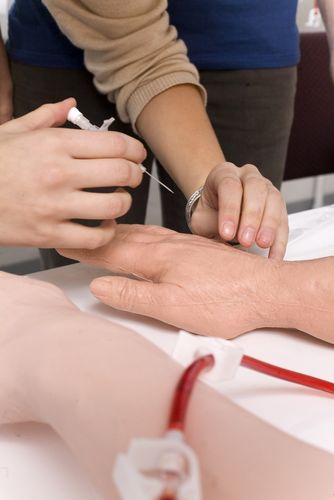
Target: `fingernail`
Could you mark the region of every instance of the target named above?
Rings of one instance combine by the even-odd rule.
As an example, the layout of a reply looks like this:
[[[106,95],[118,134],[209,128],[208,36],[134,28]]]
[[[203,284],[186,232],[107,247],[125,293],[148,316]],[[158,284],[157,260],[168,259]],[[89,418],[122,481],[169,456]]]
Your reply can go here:
[[[255,229],[248,227],[242,233],[240,240],[241,243],[244,244],[250,245],[251,244],[254,242],[255,234]]]
[[[257,242],[262,245],[266,247],[272,246],[271,245],[273,241],[273,237],[274,235],[272,230],[270,229],[264,229],[260,231],[257,238]]]
[[[225,222],[222,227],[222,233],[224,238],[228,239],[232,239],[235,233],[235,226],[233,222],[229,221],[227,222]]]
[[[111,280],[107,278],[103,277],[101,277],[93,280],[90,285],[90,289],[94,295],[101,297],[106,296],[107,296],[110,285]]]

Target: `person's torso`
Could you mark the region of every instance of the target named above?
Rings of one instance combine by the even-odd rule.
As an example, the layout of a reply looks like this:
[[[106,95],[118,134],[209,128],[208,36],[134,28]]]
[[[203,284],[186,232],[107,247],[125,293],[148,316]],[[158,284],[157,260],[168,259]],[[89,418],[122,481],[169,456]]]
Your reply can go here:
[[[201,70],[241,69],[272,68],[292,66],[299,62],[299,39],[296,21],[297,0],[207,0],[169,0],[168,7],[171,23],[175,25],[181,38],[185,41],[191,61]],[[9,13],[9,38],[7,44],[9,54],[12,59],[29,64],[47,67],[78,68],[83,67],[83,52],[72,44],[61,32],[53,18],[40,0],[16,0]]]
[[[32,65],[44,67],[65,68],[84,68],[83,51],[72,44],[67,37],[63,35],[50,13],[42,3],[41,0],[15,0],[15,1],[9,12],[8,23],[8,35],[7,48],[10,58],[15,61]]]

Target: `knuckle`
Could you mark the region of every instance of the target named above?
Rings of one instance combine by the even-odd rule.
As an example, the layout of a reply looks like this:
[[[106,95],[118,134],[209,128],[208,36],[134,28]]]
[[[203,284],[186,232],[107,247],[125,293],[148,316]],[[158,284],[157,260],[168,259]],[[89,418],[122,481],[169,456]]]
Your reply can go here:
[[[275,187],[271,188],[273,189],[271,195],[274,199],[275,204],[280,208],[281,213],[287,212],[286,211],[286,205],[283,197],[280,191],[278,191]]]
[[[264,226],[274,228],[272,229],[276,229],[279,225],[281,220],[280,215],[281,214],[273,214],[266,216],[265,220],[263,224]]]
[[[41,175],[41,181],[44,185],[48,187],[53,188],[57,187],[66,183],[67,179],[66,171],[59,165],[50,164],[52,165],[46,164],[44,169]]]
[[[248,175],[252,174],[255,175],[255,173],[258,177],[260,176],[262,177],[258,169],[255,165],[251,164],[245,164],[245,165],[241,167],[242,171],[246,174]]]
[[[229,190],[238,191],[242,191],[242,186],[239,178],[235,176],[229,175],[228,175],[222,178],[221,185],[224,189]]]
[[[127,146],[126,138],[121,134],[116,132],[113,132],[111,136],[113,151],[114,149],[114,156],[124,157],[126,152]]]
[[[108,204],[108,209],[111,215],[116,218],[117,217],[122,214],[123,206],[123,202],[122,197],[121,195],[116,193],[109,201]]]
[[[116,179],[115,185],[126,186],[131,182],[131,168],[129,163],[125,160],[118,160],[116,165],[114,166],[113,167],[113,174],[115,175]]]
[[[220,176],[224,176],[229,174],[233,175],[237,168],[233,163],[229,162],[223,162],[225,163],[220,163],[215,166],[209,173],[210,177],[219,178]]]
[[[247,209],[247,213],[245,214],[249,222],[250,221],[255,221],[259,222],[261,219],[263,214],[263,210],[261,206],[256,206]]]
[[[55,153],[59,153],[59,150],[63,148],[63,143],[61,137],[60,131],[53,129],[46,129],[35,131],[37,141],[39,142],[39,147],[43,150],[40,152],[46,156],[51,155]]]
[[[97,230],[93,230],[91,234],[86,238],[84,244],[83,242],[83,247],[89,250],[95,250],[103,245],[104,243],[103,234],[102,236],[101,230],[95,229]]]
[[[257,193],[262,196],[267,194],[269,187],[267,181],[268,180],[263,177],[257,176],[255,176],[252,174],[244,176],[244,183],[247,183],[248,186],[256,188]]]
[[[51,228],[49,224],[40,224],[35,230],[36,241],[36,245],[41,248],[49,247],[51,243],[51,235],[54,233],[51,233]]]
[[[113,218],[116,218],[122,215],[127,212],[131,205],[131,199],[132,201],[130,194],[126,192],[121,192],[123,193],[113,193],[113,195],[108,201],[108,210],[110,214]]]
[[[44,199],[41,198],[36,205],[35,204],[32,210],[32,213],[34,217],[41,220],[45,219],[50,220],[53,216],[55,212],[55,210],[53,204],[48,201],[47,199],[43,198]]]
[[[121,160],[118,165],[117,178],[118,176],[118,185],[123,186],[136,187],[140,183],[142,178],[142,174],[140,170],[137,165],[133,164],[130,162],[125,160]]]

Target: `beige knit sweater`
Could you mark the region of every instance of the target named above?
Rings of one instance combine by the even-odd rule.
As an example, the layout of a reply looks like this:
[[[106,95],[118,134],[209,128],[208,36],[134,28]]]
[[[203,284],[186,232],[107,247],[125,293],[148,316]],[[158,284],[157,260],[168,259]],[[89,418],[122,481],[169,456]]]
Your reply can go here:
[[[94,83],[100,92],[107,95],[110,100],[116,103],[119,115],[123,121],[130,121],[134,125],[138,116],[144,107],[153,97],[172,86],[188,83],[198,85],[205,99],[205,92],[198,82],[198,74],[196,68],[189,62],[185,45],[177,36],[176,29],[170,25],[167,11],[167,0],[42,0],[53,16],[63,33],[77,46],[84,50],[86,67],[94,76]]]

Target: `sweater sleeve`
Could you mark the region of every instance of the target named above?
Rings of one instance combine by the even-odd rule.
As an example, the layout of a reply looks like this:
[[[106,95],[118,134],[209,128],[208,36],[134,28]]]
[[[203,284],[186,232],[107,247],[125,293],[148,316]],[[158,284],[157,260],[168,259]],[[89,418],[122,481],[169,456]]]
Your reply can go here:
[[[86,67],[94,76],[94,84],[101,93],[106,94],[111,101],[116,103],[120,118],[135,125],[138,116],[144,107],[152,98],[170,87],[182,84],[192,84],[198,86],[205,102],[205,92],[199,82],[197,69],[188,61],[186,45],[178,38],[176,28],[170,25],[167,10],[167,0],[42,0],[56,21],[61,30],[71,41],[76,46],[84,50]]]

